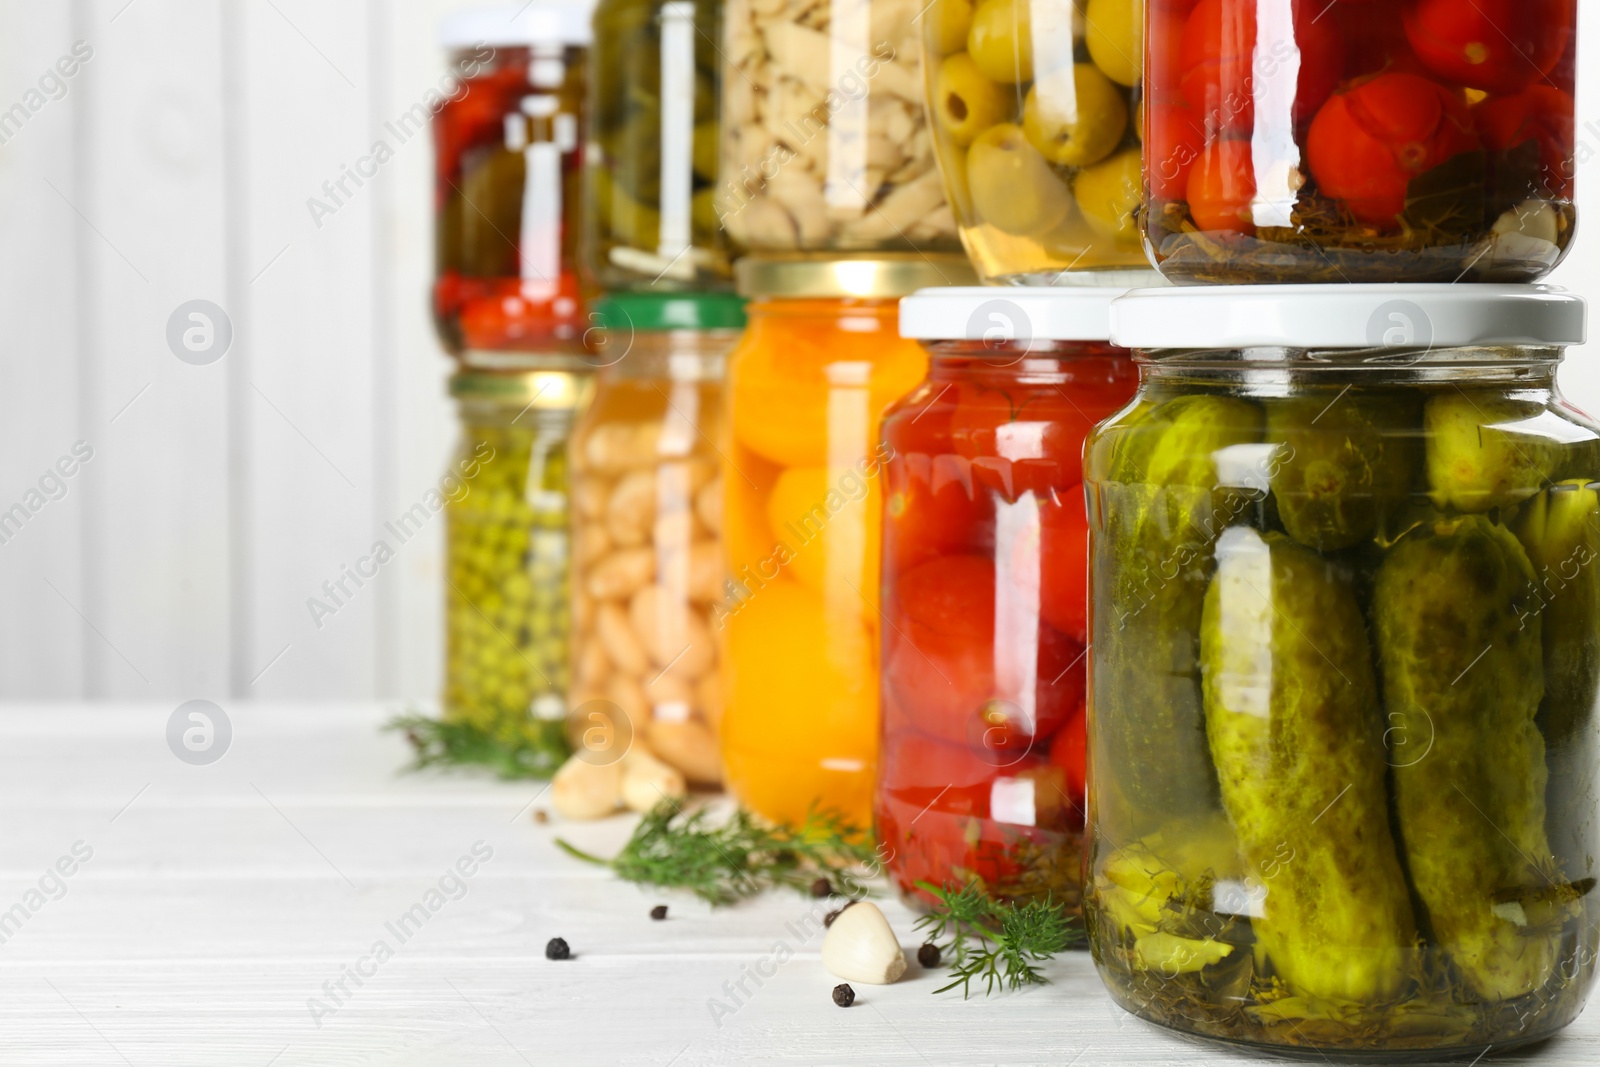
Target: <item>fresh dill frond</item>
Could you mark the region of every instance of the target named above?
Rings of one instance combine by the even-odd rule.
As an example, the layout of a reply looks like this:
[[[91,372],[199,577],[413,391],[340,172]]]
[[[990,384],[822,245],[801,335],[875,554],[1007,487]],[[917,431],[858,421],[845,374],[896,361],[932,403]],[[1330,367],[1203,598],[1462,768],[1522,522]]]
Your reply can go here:
[[[403,732],[416,753],[412,768],[418,770],[432,767],[470,765],[486,767],[506,779],[551,777],[571,753],[561,721],[531,719],[519,723],[505,736],[487,731],[470,723],[433,718],[417,713],[409,713],[393,718],[384,729]]]
[[[917,886],[937,899],[933,909],[914,924],[931,941],[947,937],[951,939],[939,949],[951,959],[949,983],[933,991],[938,994],[960,986],[966,999],[976,978],[984,981],[986,996],[1001,987],[1011,990],[1048,982],[1035,964],[1048,960],[1083,936],[1077,921],[1066,914],[1064,907],[1047,896],[1018,903],[999,902],[985,894],[976,882],[957,889],[918,881]]]
[[[643,816],[623,850],[609,860],[589,854],[558,838],[555,844],[578,859],[610,867],[622,880],[660,887],[687,889],[713,905],[731,904],[773,888],[790,888],[807,894],[817,878],[829,878],[837,889],[855,890],[854,871],[873,856],[860,831],[837,813],[813,808],[799,827],[772,824],[741,808],[721,823],[713,821],[709,811],[702,807],[687,811],[672,801],[664,801]]]

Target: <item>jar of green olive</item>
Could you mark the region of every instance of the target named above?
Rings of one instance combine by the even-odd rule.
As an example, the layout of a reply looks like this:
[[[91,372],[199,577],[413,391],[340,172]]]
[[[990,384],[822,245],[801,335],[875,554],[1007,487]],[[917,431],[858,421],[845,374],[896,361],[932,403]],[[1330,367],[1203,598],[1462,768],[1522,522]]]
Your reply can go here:
[[[1113,306],[1112,341],[1136,350],[1143,380],[1135,402],[1095,429],[1084,449],[1090,565],[1088,928],[1097,965],[1116,1002],[1171,1029],[1281,1053],[1400,1060],[1471,1057],[1547,1038],[1576,1018],[1593,985],[1600,934],[1600,825],[1600,426],[1562,398],[1554,377],[1565,347],[1584,340],[1584,302],[1563,291],[1531,285],[1223,286],[1134,291]]]
[[[547,776],[567,756],[563,725],[568,671],[569,595],[569,540],[568,437],[592,390],[593,373],[584,363],[548,361],[548,369],[516,373],[460,372],[450,381],[460,414],[461,440],[449,477],[454,488],[444,496],[447,520],[445,724],[456,729],[451,748],[497,766],[503,773]]]
[[[594,13],[594,44],[590,54],[589,89],[590,139],[586,152],[584,262],[595,283],[604,290],[712,290],[732,287],[727,237],[712,203],[718,163],[719,53],[722,4],[716,0],[601,0]]]

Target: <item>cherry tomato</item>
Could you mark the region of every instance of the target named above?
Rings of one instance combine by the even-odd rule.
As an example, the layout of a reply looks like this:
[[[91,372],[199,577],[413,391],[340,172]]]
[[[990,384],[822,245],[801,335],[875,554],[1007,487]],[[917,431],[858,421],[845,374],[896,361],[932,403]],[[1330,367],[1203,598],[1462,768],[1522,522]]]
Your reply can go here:
[[[1295,77],[1292,112],[1296,123],[1313,114],[1335,88],[1344,66],[1344,43],[1332,20],[1320,18],[1327,5],[1309,0],[1292,0],[1291,15],[1294,38],[1257,50],[1256,0],[1199,0],[1186,22],[1181,53],[1181,86],[1185,99],[1212,131],[1244,131],[1252,128],[1254,100],[1263,90],[1262,82]]]
[[[1047,623],[1081,645],[1087,645],[1087,598],[1088,526],[1082,487],[1075,487],[1041,504],[1041,571],[1040,612]]]
[[[1187,104],[1157,104],[1150,105],[1147,111],[1145,141],[1147,147],[1146,173],[1151,195],[1156,200],[1181,200],[1185,196],[1189,171],[1204,149],[1205,137],[1203,126],[1196,114]]]
[[[897,730],[885,734],[881,743],[879,790],[895,799],[922,809],[987,818],[992,782],[1001,772],[966,746],[939,740],[914,730]]]
[[[1308,168],[1323,193],[1341,202],[1360,222],[1387,228],[1395,227],[1405,206],[1409,185],[1417,176],[1462,154],[1481,148],[1461,93],[1415,75],[1393,72],[1362,82],[1332,97],[1314,119],[1305,143]]]
[[[1191,218],[1200,230],[1254,234],[1251,206],[1256,190],[1255,176],[1250,141],[1234,139],[1216,142],[1208,146],[1189,172],[1186,192]]]
[[[900,572],[939,556],[992,550],[993,543],[992,499],[974,483],[969,459],[945,452],[935,454],[898,452],[887,465],[884,505],[884,562]]]
[[[1081,452],[1084,439],[1100,417],[1098,412],[1088,411],[1063,389],[1046,386],[1003,390],[965,383],[951,422],[951,440],[957,454],[971,458],[975,479],[1010,502],[1025,492],[1040,492],[1081,482]]]
[[[1409,0],[1402,13],[1406,33],[1417,57],[1432,73],[1455,83],[1494,93],[1513,93],[1548,74],[1565,53],[1572,29],[1573,0]]]
[[[579,283],[574,271],[562,271],[554,287],[513,278],[480,279],[463,277],[436,288],[436,296],[447,293],[459,299],[457,310],[462,338],[467,348],[487,349],[530,349],[554,341],[569,342],[579,340],[585,327]]]
[[[1495,152],[1504,153],[1533,141],[1537,143],[1542,175],[1543,193],[1558,198],[1570,198],[1573,190],[1574,164],[1574,100],[1568,93],[1547,84],[1535,84],[1512,96],[1487,98],[1471,110],[1485,147]]]
[[[1344,0],[1333,8],[1328,17],[1334,19],[1346,45],[1345,77],[1352,78],[1372,74],[1401,71],[1426,76],[1427,72],[1414,55],[1400,20],[1392,16],[1376,17],[1369,6],[1377,0]]]
[[[1182,50],[1187,18],[1197,0],[1182,0],[1177,4],[1164,5],[1159,2],[1149,10],[1146,31],[1146,68],[1145,87],[1148,101],[1163,104],[1187,104],[1182,89]]]
[[[1056,735],[1049,750],[1049,762],[1065,771],[1068,795],[1081,813],[1085,805],[1088,774],[1086,718],[1086,702],[1081,701],[1072,716]]]
[[[505,80],[492,74],[464,81],[465,95],[446,101],[434,119],[438,184],[441,190],[449,190],[447,179],[459,181],[460,157],[466,149],[481,145],[499,145],[504,139],[504,116],[516,108],[515,98],[508,98]]]

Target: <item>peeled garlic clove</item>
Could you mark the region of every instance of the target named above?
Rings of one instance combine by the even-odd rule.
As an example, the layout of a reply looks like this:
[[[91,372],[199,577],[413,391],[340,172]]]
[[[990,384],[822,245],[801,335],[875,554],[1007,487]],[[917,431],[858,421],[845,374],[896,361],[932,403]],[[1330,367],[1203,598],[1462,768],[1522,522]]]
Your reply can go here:
[[[648,812],[664,799],[680,799],[687,794],[686,782],[682,773],[660,760],[643,748],[636,737],[633,748],[622,759],[621,797],[623,802],[630,810],[641,813]]]
[[[586,820],[602,818],[616,812],[621,797],[623,770],[619,764],[595,765],[575,755],[567,760],[553,777],[550,792],[552,805],[562,817],[578,820]]]
[[[827,929],[821,952],[822,964],[834,975],[844,980],[872,984],[888,984],[897,980],[907,969],[907,961],[894,932],[880,909],[874,904],[862,901],[842,910]]]

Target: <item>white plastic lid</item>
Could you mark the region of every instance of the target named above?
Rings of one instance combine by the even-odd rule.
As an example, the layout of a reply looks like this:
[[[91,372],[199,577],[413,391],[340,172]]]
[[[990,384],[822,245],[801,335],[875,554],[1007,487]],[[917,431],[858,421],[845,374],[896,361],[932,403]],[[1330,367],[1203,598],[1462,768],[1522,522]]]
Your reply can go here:
[[[945,287],[922,289],[901,300],[899,307],[901,336],[919,340],[970,340],[1023,345],[1031,340],[1106,341],[1110,335],[1110,309],[1114,300],[1128,291],[1122,288],[1060,286],[1056,287]]]
[[[1331,284],[1327,285],[1229,285],[1130,290],[1112,306],[1112,343],[1135,349],[1231,349],[1247,347],[1327,348],[1432,348],[1486,345],[1564,346],[1584,343],[1587,308],[1582,298],[1552,286],[1497,284]]]
[[[525,3],[506,4],[462,10],[445,17],[441,23],[440,44],[447,48],[467,48],[481,44],[512,47],[545,44],[584,46],[593,42],[592,17],[596,0],[530,0]]]

